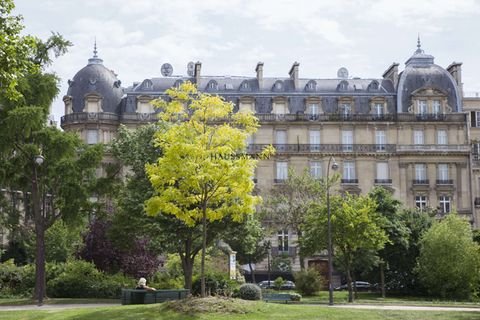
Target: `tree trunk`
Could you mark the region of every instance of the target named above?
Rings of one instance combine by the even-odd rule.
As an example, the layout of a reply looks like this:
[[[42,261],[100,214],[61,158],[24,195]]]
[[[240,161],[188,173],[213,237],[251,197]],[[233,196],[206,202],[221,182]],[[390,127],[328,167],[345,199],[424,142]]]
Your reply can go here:
[[[303,256],[301,248],[298,245],[297,248],[299,248],[298,257],[299,255],[299,262],[301,271],[304,271],[305,269],[305,265],[304,256]],[[301,230],[296,229],[298,238],[299,240],[302,236],[302,234]]]
[[[252,277],[252,282],[255,283],[256,283],[255,274],[255,272],[253,268],[252,269],[252,264],[250,259],[249,261],[249,266]]]
[[[202,236],[202,247],[201,268],[201,296],[203,299],[206,295],[205,271],[205,267],[206,247],[207,234],[206,213],[206,204],[203,205],[202,225],[203,229]]]
[[[386,297],[385,286],[385,282],[384,267],[384,263],[383,260],[380,264],[380,278],[381,292],[382,298],[384,298]]]
[[[34,176],[32,180],[32,205],[34,214],[36,242],[35,255],[35,278],[36,276],[35,284],[34,299],[38,301],[38,305],[43,305],[43,301],[46,294],[45,264],[45,222],[41,210],[39,186],[37,180],[37,174],[35,166],[33,172]]]
[[[349,294],[348,295],[348,302],[351,303],[353,302],[353,295],[352,284],[352,280],[350,268],[350,263],[349,265],[348,263],[346,272],[347,278],[347,282]]]
[[[192,285],[193,271],[194,259],[192,256],[191,250],[192,242],[191,244],[191,239],[188,239],[185,243],[185,253],[179,252],[179,255],[181,259],[183,272],[184,274],[184,288],[189,290],[191,294],[192,292]]]

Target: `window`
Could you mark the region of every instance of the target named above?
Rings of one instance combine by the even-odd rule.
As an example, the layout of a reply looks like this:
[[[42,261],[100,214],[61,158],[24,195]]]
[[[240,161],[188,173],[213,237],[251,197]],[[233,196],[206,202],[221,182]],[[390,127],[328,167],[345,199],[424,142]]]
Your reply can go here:
[[[433,100],[432,103],[432,114],[437,115],[439,115],[441,112],[441,105],[440,100]]]
[[[289,248],[289,239],[288,230],[279,230],[278,233],[278,251],[281,252],[288,252]]]
[[[417,145],[423,145],[424,143],[424,134],[423,130],[414,130],[414,144]]]
[[[318,161],[311,161],[310,164],[310,172],[311,176],[315,179],[320,179],[322,175],[322,170],[321,163]]]
[[[424,164],[415,164],[415,179],[417,182],[418,183],[425,183],[427,178],[426,177],[426,165]]]
[[[389,178],[388,167],[388,162],[377,162],[376,165],[376,175],[378,182],[381,182],[386,183]]]
[[[352,161],[345,161],[343,165],[343,180],[352,180],[356,179],[355,176],[355,163]]]
[[[286,106],[284,103],[274,103],[273,112],[274,114],[281,115],[285,115],[287,113]]]
[[[276,163],[276,182],[280,182],[288,179],[288,163],[285,161],[280,161]]]
[[[313,103],[308,105],[308,112],[309,118],[310,120],[314,120],[318,119],[319,109],[319,105],[317,104],[313,104]]]
[[[318,130],[309,130],[309,135],[310,151],[315,152],[321,151],[320,150],[320,131]]]
[[[385,151],[386,149],[386,134],[384,130],[376,130],[375,134],[375,138],[376,150],[379,151]]]
[[[427,207],[427,197],[424,195],[419,195],[415,196],[415,206],[422,211],[426,209]]]
[[[287,131],[285,130],[276,130],[275,133],[275,148],[279,151],[286,151],[287,145]]]
[[[342,143],[343,151],[353,151],[353,131],[351,130],[343,130],[342,133]]]
[[[438,167],[438,178],[439,182],[444,183],[448,181],[449,179],[449,171],[448,164],[439,164]]]
[[[86,139],[87,144],[94,144],[98,143],[98,132],[97,130],[89,129],[87,131],[87,135]]]
[[[449,213],[451,210],[451,198],[448,196],[440,196],[439,199],[439,209],[440,213]]]
[[[351,117],[352,112],[352,108],[350,104],[348,103],[343,103],[341,106],[341,112],[344,119],[347,119]]]
[[[472,111],[470,115],[471,115],[471,126],[474,127],[480,127],[480,112],[478,112]]]
[[[447,135],[447,131],[445,130],[438,130],[437,133],[437,144],[440,145],[447,145],[448,143]]]
[[[427,101],[423,100],[419,100],[418,103],[418,114],[421,115],[426,115],[427,113]]]
[[[382,103],[375,103],[374,106],[374,113],[377,117],[381,117],[384,113],[384,107]]]
[[[252,103],[242,103],[241,101],[239,108],[239,112],[253,112],[254,110]]]

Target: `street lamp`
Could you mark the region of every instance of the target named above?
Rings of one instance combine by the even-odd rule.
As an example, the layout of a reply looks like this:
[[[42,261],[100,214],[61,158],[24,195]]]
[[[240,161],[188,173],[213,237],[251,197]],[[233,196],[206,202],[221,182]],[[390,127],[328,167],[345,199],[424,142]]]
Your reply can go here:
[[[35,259],[36,269],[35,296],[38,301],[38,306],[43,305],[44,294],[46,285],[45,280],[45,262],[44,233],[40,232],[43,227],[41,226],[43,222],[41,203],[41,190],[38,179],[38,169],[44,162],[45,158],[40,154],[34,156],[33,161],[32,194],[32,204],[34,215],[36,239],[36,250]]]
[[[335,160],[333,156],[331,156],[328,161],[326,181],[327,181],[326,185],[327,199],[327,223],[328,229],[327,233],[328,241],[328,272],[329,294],[329,305],[334,305],[333,299],[333,295],[332,272],[333,267],[332,258],[332,234],[331,219],[330,196],[330,183],[329,178],[330,166],[335,172],[338,168],[338,165]],[[332,162],[333,159],[333,164]]]

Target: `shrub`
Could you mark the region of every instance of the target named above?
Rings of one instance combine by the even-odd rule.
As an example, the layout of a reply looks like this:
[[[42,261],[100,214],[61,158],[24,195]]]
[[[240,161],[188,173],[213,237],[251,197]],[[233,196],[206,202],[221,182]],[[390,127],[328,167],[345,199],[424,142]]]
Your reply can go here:
[[[211,295],[230,296],[233,294],[234,290],[238,285],[235,281],[230,280],[226,275],[222,274],[207,274],[205,277],[206,291],[207,295]],[[200,295],[201,291],[201,278],[198,278],[193,281],[192,288],[192,295]]]
[[[274,284],[274,287],[278,290],[280,290],[282,286],[285,282],[285,280],[281,277],[277,277],[274,281],[273,286]]]
[[[255,284],[250,283],[246,283],[242,285],[241,285],[239,289],[239,298],[245,300],[261,300],[262,298],[262,292],[260,287]]]
[[[300,294],[296,293],[290,293],[290,300],[293,301],[300,301],[302,297]]]
[[[321,289],[323,283],[323,279],[317,271],[313,269],[309,269],[309,270],[297,272],[295,276],[296,289],[303,295],[310,296]]]

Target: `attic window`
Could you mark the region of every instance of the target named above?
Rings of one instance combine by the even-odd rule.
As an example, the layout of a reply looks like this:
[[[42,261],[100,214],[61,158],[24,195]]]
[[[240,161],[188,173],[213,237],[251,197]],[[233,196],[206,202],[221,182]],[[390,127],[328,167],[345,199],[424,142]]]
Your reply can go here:
[[[144,89],[149,89],[153,88],[153,84],[151,80],[148,79],[144,81],[143,86]]]
[[[337,89],[339,91],[347,91],[348,89],[349,83],[346,81],[344,80],[342,81],[338,84]]]
[[[218,86],[218,84],[215,80],[211,80],[208,84],[207,86],[207,90],[211,91],[213,90],[217,90]]]
[[[277,80],[273,86],[273,91],[282,91],[283,89],[283,82],[281,80]]]
[[[179,88],[180,86],[183,82],[182,80],[178,80],[174,83],[174,87]]]
[[[369,84],[368,89],[370,91],[377,91],[379,88],[379,84],[378,82],[374,80],[375,81],[373,81]]]
[[[317,85],[315,81],[311,80],[307,83],[307,84],[305,88],[307,92],[308,91],[315,91],[316,89],[316,85]]]

